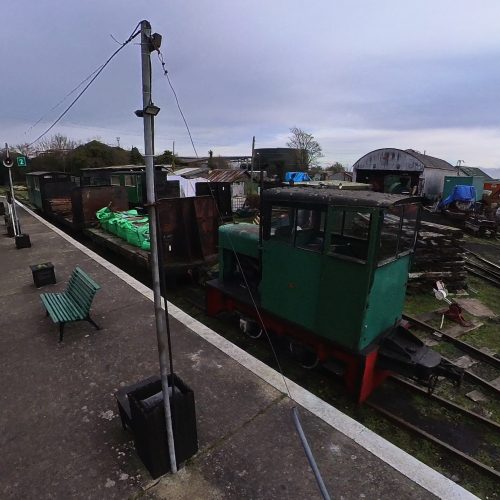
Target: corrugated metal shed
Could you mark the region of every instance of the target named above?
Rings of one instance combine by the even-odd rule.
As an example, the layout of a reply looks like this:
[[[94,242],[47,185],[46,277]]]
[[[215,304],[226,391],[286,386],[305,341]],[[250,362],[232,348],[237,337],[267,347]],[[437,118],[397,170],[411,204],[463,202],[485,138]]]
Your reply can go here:
[[[240,182],[244,182],[250,179],[250,176],[248,172],[244,170],[230,169],[215,169],[210,171],[208,177],[209,182],[224,182],[229,183]]]
[[[405,151],[423,163],[424,167],[431,168],[446,170],[451,170],[455,171],[455,167],[454,167],[449,163],[444,160],[431,156],[423,154],[411,149],[404,150]]]
[[[366,154],[353,165],[354,181],[372,184],[374,191],[385,192],[415,192],[432,200],[442,195],[444,177],[448,175],[456,175],[456,168],[446,161],[435,157],[420,153],[412,149],[403,150],[396,148],[382,148]]]
[[[461,176],[462,174],[464,175],[472,177],[482,177],[486,179],[484,180],[489,180],[494,179],[478,167],[474,167],[460,166],[459,169]]]

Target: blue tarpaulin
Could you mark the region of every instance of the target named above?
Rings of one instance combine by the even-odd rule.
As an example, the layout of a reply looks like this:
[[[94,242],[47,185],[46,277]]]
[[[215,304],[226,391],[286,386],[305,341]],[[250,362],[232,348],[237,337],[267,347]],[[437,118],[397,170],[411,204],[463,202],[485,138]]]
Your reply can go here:
[[[304,182],[311,181],[311,179],[307,173],[305,172],[286,172],[285,175],[285,182]]]
[[[439,206],[440,208],[448,205],[455,201],[468,202],[475,202],[476,198],[476,191],[474,186],[470,185],[455,185],[452,193],[446,198],[440,202]]]

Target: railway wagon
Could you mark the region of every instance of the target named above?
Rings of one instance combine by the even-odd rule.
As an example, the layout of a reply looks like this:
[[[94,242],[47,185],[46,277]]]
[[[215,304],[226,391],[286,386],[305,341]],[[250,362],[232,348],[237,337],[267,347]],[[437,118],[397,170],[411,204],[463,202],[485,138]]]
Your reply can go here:
[[[134,165],[126,166],[120,166],[96,168],[85,168],[81,169],[81,184],[84,186],[102,185],[107,186],[121,186],[126,189],[130,208],[142,206],[146,203],[146,182],[145,167]],[[175,198],[180,196],[180,191],[179,182],[174,180],[168,180],[167,175],[168,171],[165,167],[157,165],[155,168],[155,182],[158,198]]]
[[[77,185],[71,178],[71,175],[63,172],[53,171],[35,171],[26,173],[26,182],[28,189],[28,194],[31,205],[42,211],[47,209],[46,201],[48,197],[47,192],[52,186],[52,184],[56,183],[60,185],[65,184],[65,188],[71,188]]]
[[[125,186],[105,185],[78,185],[65,174],[40,172],[27,176],[28,191],[31,203],[48,219],[72,232],[81,232],[96,245],[107,249],[131,263],[143,267],[150,267],[150,252],[139,248],[100,227],[96,214],[97,210],[107,207],[116,212],[125,211],[130,207],[130,195]],[[165,272],[171,276],[183,274],[191,270],[213,265],[217,258],[217,230],[219,219],[216,200],[211,196],[181,197],[167,197],[158,199],[157,203],[159,220],[159,228],[162,244],[162,259]],[[140,207],[141,219],[145,216],[145,209]],[[44,179],[42,183],[36,183],[31,179]],[[161,193],[164,186],[156,191]]]
[[[263,328],[289,339],[291,351],[307,366],[326,361],[334,365],[358,400],[363,401],[392,371],[405,374],[432,388],[439,374],[458,381],[459,375],[443,362],[440,355],[427,347],[404,327],[402,315],[411,256],[415,245],[420,198],[372,192],[290,187],[266,189],[263,193],[261,226],[250,224],[232,224],[219,227],[219,277],[207,283],[207,313],[213,316],[223,311],[235,311],[240,314],[240,325],[250,336],[259,337]]]

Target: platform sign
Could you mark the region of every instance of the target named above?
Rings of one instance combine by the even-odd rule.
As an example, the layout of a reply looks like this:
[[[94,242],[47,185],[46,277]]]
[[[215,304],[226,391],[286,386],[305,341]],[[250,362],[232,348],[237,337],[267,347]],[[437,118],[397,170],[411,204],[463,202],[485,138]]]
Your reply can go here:
[[[24,156],[18,156],[17,159],[17,166],[20,167],[26,167],[27,165],[26,157]]]

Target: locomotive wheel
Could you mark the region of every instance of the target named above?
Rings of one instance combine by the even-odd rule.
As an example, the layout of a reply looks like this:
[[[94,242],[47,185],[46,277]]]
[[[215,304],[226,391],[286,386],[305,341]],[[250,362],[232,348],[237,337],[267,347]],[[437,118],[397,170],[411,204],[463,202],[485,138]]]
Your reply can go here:
[[[319,364],[319,359],[316,353],[305,346],[297,343],[293,341],[289,341],[289,349],[292,356],[303,368],[308,369],[313,369]]]
[[[242,324],[240,322],[240,327],[249,338],[253,339],[257,339],[261,337],[263,332],[263,330],[261,326],[257,322],[249,320],[246,321],[246,326],[242,328]]]

